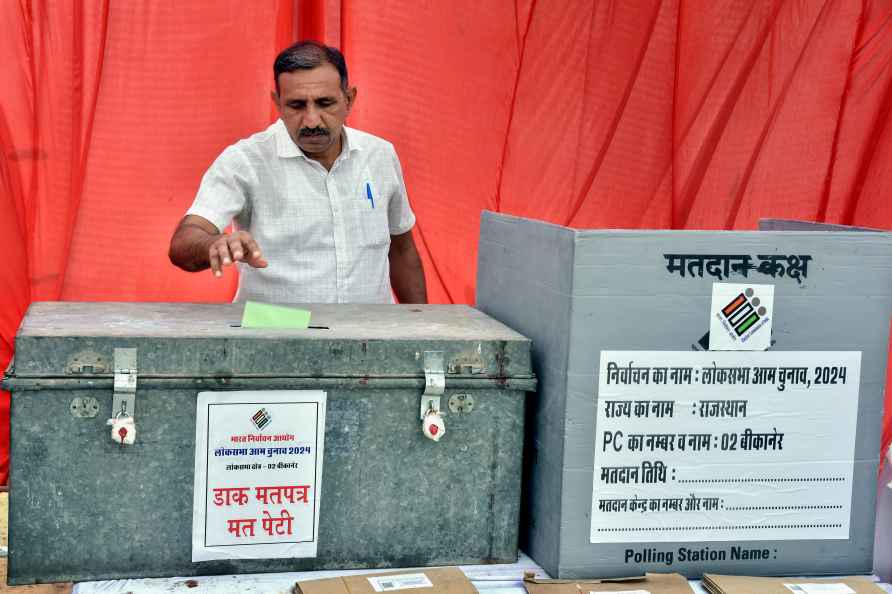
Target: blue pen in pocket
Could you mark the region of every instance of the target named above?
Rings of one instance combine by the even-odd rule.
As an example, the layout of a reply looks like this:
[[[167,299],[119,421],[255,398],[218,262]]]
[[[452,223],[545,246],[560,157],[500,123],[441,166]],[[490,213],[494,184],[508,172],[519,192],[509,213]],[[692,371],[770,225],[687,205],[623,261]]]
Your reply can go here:
[[[374,209],[375,207],[374,199],[371,188],[370,183],[366,182],[366,194],[372,208]]]

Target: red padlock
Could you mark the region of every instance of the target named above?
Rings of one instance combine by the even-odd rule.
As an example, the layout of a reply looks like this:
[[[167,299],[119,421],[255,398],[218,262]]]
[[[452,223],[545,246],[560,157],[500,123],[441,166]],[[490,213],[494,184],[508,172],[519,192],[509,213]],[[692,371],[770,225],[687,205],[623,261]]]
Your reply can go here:
[[[120,415],[112,419],[108,419],[107,424],[111,426],[111,439],[115,442],[122,445],[132,445],[135,440],[136,431],[134,417]]]
[[[425,436],[434,441],[438,441],[445,435],[445,423],[442,416],[439,411],[429,410],[424,417],[422,430]]]

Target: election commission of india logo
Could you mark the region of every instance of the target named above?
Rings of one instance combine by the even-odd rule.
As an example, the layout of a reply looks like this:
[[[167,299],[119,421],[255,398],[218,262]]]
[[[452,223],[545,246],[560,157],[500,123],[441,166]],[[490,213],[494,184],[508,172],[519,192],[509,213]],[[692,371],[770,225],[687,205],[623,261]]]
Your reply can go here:
[[[726,328],[732,330],[737,337],[743,342],[759,329],[767,316],[768,311],[752,287],[748,287],[725,305],[721,310],[722,321]]]
[[[271,423],[271,416],[265,408],[261,408],[253,415],[252,420],[253,423],[258,430],[262,430]]]

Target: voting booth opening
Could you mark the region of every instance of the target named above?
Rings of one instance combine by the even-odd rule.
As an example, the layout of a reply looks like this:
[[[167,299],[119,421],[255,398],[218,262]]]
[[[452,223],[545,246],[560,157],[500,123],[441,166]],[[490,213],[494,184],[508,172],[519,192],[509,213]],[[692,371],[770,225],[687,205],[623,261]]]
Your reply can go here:
[[[517,554],[525,398],[536,382],[530,368],[531,341],[473,308],[459,305],[305,305],[312,314],[308,328],[241,327],[243,306],[233,304],[89,303],[32,303],[17,335],[16,356],[3,385],[12,392],[8,579],[11,584],[137,577],[514,562]]]
[[[581,230],[487,212],[482,217],[477,278],[477,307],[532,339],[534,370],[539,381],[536,399],[529,409],[521,547],[553,577],[625,576],[646,571],[675,571],[695,578],[707,572],[758,575],[835,575],[872,572],[881,421],[892,294],[892,236],[886,233],[812,229],[750,232]]]

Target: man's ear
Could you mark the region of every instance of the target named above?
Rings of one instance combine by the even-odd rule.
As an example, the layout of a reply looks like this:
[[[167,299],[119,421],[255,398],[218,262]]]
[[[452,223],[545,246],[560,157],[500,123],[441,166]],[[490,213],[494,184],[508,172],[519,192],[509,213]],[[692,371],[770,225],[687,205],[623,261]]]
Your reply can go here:
[[[281,114],[281,108],[278,95],[275,91],[271,91],[270,95],[273,102],[275,103],[276,107],[280,114]]]
[[[347,108],[348,114],[352,108],[356,98],[357,92],[357,87],[351,87],[345,91],[345,95],[347,103]]]

